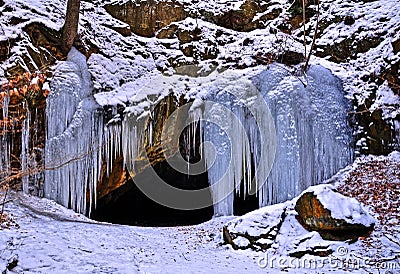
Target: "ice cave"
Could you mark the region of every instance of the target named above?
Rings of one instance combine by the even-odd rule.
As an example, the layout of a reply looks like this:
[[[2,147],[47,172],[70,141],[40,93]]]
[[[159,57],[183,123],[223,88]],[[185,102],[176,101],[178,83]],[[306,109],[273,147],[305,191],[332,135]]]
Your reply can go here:
[[[44,176],[44,196],[95,218],[119,223],[144,224],[158,220],[167,224],[185,222],[188,218],[193,222],[200,222],[218,215],[242,214],[259,207],[284,201],[293,197],[309,186],[320,183],[351,162],[353,156],[351,132],[346,114],[349,105],[344,95],[341,81],[321,66],[312,66],[306,77],[293,75],[278,65],[272,65],[267,69],[249,71],[247,75],[231,72],[213,73],[205,77],[191,78],[183,75],[164,77],[145,87],[129,100],[125,106],[111,105],[100,105],[96,100],[84,56],[75,50],[71,50],[67,60],[59,65],[51,85],[51,93],[47,100],[47,136],[45,147],[46,170]],[[160,205],[152,200],[169,195],[167,188],[157,185],[155,176],[175,189],[189,190],[178,195],[187,195],[187,205]],[[149,198],[143,192],[140,186],[150,190],[155,196]],[[189,96],[181,95],[184,89],[190,89]],[[2,159],[3,166],[8,159]]]
[[[52,80],[46,108],[47,126],[44,153],[45,165],[43,195],[61,204],[99,220],[138,225],[167,225],[200,223],[215,216],[243,214],[259,207],[291,199],[308,187],[322,182],[353,161],[353,143],[347,114],[349,103],[344,94],[341,81],[322,66],[312,65],[306,76],[294,74],[277,64],[245,71],[215,71],[203,77],[194,78],[186,75],[161,76],[135,93],[123,104],[105,103],[93,94],[93,87],[84,55],[72,48],[67,60],[59,64]],[[22,134],[22,163],[26,162],[26,142],[29,130]],[[0,163],[3,167],[11,161],[4,152]],[[3,104],[3,116],[7,116],[7,105]]]

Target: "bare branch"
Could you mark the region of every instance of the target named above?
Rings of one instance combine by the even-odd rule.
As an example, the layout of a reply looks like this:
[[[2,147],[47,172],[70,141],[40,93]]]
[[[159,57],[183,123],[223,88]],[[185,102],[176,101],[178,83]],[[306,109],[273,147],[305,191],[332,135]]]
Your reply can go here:
[[[320,10],[320,4],[319,0],[317,0],[317,15],[315,27],[314,32],[313,39],[308,56],[307,57],[306,62],[304,66],[304,71],[307,71],[308,67],[308,65],[312,52],[313,48],[314,48],[317,35],[319,22]]]

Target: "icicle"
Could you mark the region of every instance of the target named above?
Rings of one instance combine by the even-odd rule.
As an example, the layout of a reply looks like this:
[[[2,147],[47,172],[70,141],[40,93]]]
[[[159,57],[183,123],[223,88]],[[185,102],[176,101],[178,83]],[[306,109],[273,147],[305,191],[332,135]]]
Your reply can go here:
[[[103,152],[102,154],[104,159],[106,162],[106,171],[107,171],[106,175],[108,176],[113,168],[112,164],[114,160],[115,159],[122,154],[121,149],[122,144],[121,139],[121,131],[122,133],[121,125],[118,123],[114,123],[106,126],[104,135],[104,139]]]
[[[140,150],[145,147],[145,125],[146,117],[138,117],[134,115],[127,115],[122,123],[122,147],[124,158],[124,166],[126,166],[132,177],[133,177],[136,172],[135,169],[135,162],[139,155]]]
[[[244,177],[250,162],[246,162],[246,159],[250,159],[249,155],[250,151],[249,142],[241,120],[244,116],[240,107],[231,107],[230,109],[218,103],[206,103],[204,114],[204,119],[208,122],[204,129],[204,141],[213,143],[215,150],[205,149],[204,153],[212,195],[214,203],[214,216],[225,215],[233,215],[233,207],[234,191],[239,191],[242,178],[244,179],[246,185],[250,184],[248,177]],[[230,102],[225,97],[219,102]]]
[[[10,175],[11,169],[10,163],[11,159],[11,144],[12,140],[9,136],[7,127],[7,123],[3,124],[2,134],[0,138],[0,147],[2,151],[2,153],[0,153],[0,179],[2,179],[6,178]],[[8,90],[7,92],[7,96],[3,97],[2,108],[3,119],[5,122],[8,118],[8,111],[10,99],[9,97],[10,95]]]
[[[24,121],[22,129],[21,150],[21,169],[24,175],[22,178],[22,188],[24,193],[29,193],[29,154],[30,124],[31,115],[30,112],[29,107],[25,105],[23,109],[26,109],[26,117]]]
[[[395,136],[395,141],[394,148],[398,150],[400,149],[400,121],[394,119],[393,121],[393,125]]]

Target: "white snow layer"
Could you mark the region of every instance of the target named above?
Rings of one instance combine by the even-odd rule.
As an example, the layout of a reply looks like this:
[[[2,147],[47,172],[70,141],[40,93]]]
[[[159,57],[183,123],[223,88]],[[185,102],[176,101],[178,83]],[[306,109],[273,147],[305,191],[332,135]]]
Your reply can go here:
[[[289,206],[290,202],[286,202],[264,207],[246,214],[231,221],[227,225],[227,229],[232,233],[240,233],[245,234],[249,236],[256,236],[270,234],[274,228],[276,233],[278,233],[278,227],[283,221],[286,209]]]

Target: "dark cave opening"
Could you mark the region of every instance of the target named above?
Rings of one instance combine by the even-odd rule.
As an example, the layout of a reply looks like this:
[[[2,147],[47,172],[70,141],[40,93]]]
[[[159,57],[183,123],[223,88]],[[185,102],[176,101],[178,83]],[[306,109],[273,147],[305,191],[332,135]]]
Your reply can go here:
[[[253,180],[252,183],[251,188],[249,192],[255,194],[252,194],[246,193],[245,188],[245,183],[243,179],[241,180],[239,192],[235,191],[234,196],[234,200],[233,205],[234,215],[239,216],[241,216],[247,213],[255,210],[259,208],[259,198],[257,194],[256,185],[255,187]],[[254,162],[255,161],[251,160],[251,170],[247,170],[246,173],[250,172],[251,176],[251,179],[254,180],[255,178],[256,167]],[[248,174],[244,174],[245,177]]]
[[[257,195],[256,194],[250,195],[236,194],[235,192],[233,208],[234,206],[234,215],[239,216],[241,216],[247,213],[257,209],[259,208],[259,199]]]
[[[209,202],[210,206],[200,209],[190,210],[180,210],[161,205],[148,197],[138,188],[133,180],[129,180],[126,184],[112,192],[98,201],[96,209],[92,213],[91,218],[96,220],[119,224],[141,226],[170,226],[193,225],[202,223],[211,219],[214,215],[211,192],[209,195]],[[208,181],[208,176],[206,172],[198,175],[189,175],[181,173],[173,168],[166,162],[161,162],[152,167],[161,179],[171,185],[178,188],[190,190],[207,188],[209,186]],[[234,201],[234,215],[239,216],[259,208],[257,195],[249,195],[235,194]],[[148,170],[146,170],[135,177],[135,181],[141,180],[141,183],[149,183],[152,177],[148,175]],[[241,188],[244,187],[242,182]]]
[[[190,210],[180,210],[161,205],[148,197],[138,188],[132,179],[124,185],[98,201],[97,206],[91,217],[96,220],[120,224],[142,226],[169,226],[192,225],[203,223],[211,219],[213,215],[213,210],[211,194],[209,192],[209,202],[210,206],[200,209]],[[153,166],[152,168],[162,180],[172,186],[182,189],[189,190],[207,188],[208,184],[207,173],[203,173],[198,175],[189,175],[181,173],[164,161]],[[134,177],[134,181],[142,183],[150,183],[152,176],[149,175],[149,169]]]
[[[197,175],[181,173],[168,163],[178,161],[178,156],[188,159],[191,164],[202,162],[200,150],[200,142],[199,127],[195,130],[197,135],[195,139],[196,143],[194,146],[186,146],[185,133],[190,127],[186,127],[184,133],[180,135],[179,146],[180,155],[178,153],[167,161],[158,162],[152,166],[147,168],[123,185],[97,201],[96,209],[92,212],[91,217],[96,220],[120,224],[142,226],[169,226],[192,225],[203,223],[211,219],[214,215],[211,191],[208,190],[206,199],[209,206],[200,209],[190,210],[180,210],[161,205],[148,197],[140,190],[137,184],[152,184],[153,177],[152,172],[154,170],[161,180],[169,185],[179,189],[190,190],[196,190],[209,188],[208,175],[207,170]],[[246,195],[244,189],[244,180],[241,183],[241,189],[239,193],[235,193],[233,206],[235,215],[239,216],[259,208],[259,204],[257,195]],[[255,168],[253,162],[250,173],[254,174]]]

